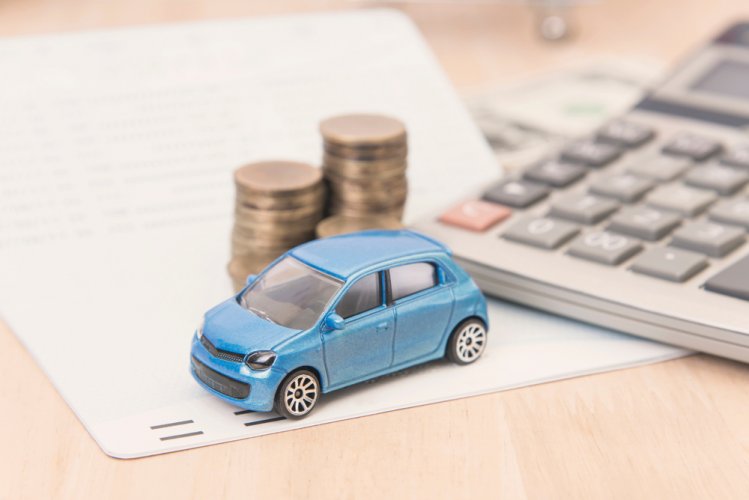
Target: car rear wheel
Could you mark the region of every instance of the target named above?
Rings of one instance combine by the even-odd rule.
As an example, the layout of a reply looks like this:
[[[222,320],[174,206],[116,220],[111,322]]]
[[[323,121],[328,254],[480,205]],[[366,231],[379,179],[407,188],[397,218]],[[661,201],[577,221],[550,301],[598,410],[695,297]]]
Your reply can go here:
[[[309,414],[315,406],[321,394],[320,385],[318,378],[313,372],[305,369],[295,371],[291,374],[282,382],[277,391],[275,401],[275,409],[278,414],[289,419],[297,419],[302,418]]]
[[[472,363],[478,359],[483,353],[485,349],[487,340],[487,332],[485,324],[480,320],[476,318],[471,318],[460,323],[453,332],[448,343],[446,355],[449,360],[460,365],[464,365]]]

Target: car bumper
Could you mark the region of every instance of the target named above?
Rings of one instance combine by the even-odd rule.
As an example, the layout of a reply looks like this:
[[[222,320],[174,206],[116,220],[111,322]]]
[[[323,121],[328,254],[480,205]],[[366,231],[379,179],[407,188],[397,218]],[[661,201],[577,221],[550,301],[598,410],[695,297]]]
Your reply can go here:
[[[210,354],[194,335],[191,350],[191,374],[200,385],[211,393],[232,404],[248,410],[261,412],[272,411],[276,389],[287,373],[275,367],[261,371],[251,370],[246,364],[219,359]]]

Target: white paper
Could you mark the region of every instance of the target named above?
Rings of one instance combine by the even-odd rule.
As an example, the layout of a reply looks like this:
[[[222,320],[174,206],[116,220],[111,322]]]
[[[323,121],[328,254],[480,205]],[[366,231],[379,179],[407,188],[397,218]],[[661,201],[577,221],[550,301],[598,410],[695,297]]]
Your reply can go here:
[[[492,340],[485,359],[464,369],[440,362],[329,395],[311,417],[300,422],[274,421],[245,426],[274,416],[242,413],[204,392],[188,374],[190,340],[201,313],[232,293],[226,270],[233,199],[231,171],[244,162],[266,158],[288,158],[316,162],[322,153],[316,123],[325,116],[359,110],[389,113],[405,119],[409,132],[410,156],[408,217],[412,220],[441,207],[445,200],[492,180],[499,172],[491,153],[409,20],[387,10],[129,29],[120,31],[16,39],[0,42],[0,64],[5,70],[0,83],[0,284],[0,312],[104,451],[115,457],[136,457],[202,445],[681,355],[683,351],[504,305],[492,304]]]

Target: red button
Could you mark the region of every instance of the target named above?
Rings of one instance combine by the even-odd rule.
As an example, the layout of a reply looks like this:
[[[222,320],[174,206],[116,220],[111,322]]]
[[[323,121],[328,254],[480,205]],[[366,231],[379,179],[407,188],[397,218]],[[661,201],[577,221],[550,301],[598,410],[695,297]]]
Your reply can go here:
[[[440,216],[439,221],[443,223],[453,225],[461,228],[479,232],[484,231],[490,227],[505,219],[511,215],[512,211],[505,206],[480,200],[471,200],[460,203],[444,213]]]

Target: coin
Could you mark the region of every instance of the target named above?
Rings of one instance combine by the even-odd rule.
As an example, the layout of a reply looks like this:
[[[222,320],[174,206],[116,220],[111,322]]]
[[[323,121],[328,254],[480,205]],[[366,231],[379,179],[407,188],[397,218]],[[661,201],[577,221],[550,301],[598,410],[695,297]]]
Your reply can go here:
[[[356,147],[344,146],[324,141],[324,152],[333,157],[362,161],[373,161],[385,159],[404,160],[407,156],[408,149],[405,143],[396,145],[374,146],[362,146]]]
[[[394,230],[403,228],[402,223],[395,217],[387,216],[349,217],[340,215],[336,215],[323,220],[317,225],[316,234],[320,238],[372,229],[383,229]]]
[[[237,169],[234,174],[234,178],[238,187],[246,192],[263,195],[280,196],[300,194],[317,189],[322,178],[322,172],[317,168],[305,163],[277,160],[252,163]]]
[[[403,143],[406,139],[406,129],[404,124],[398,119],[383,115],[371,114],[349,114],[328,118],[320,123],[319,129],[325,141],[344,146],[381,146],[392,143]]]
[[[321,184],[316,188],[303,193],[290,196],[275,196],[263,195],[252,192],[246,193],[238,187],[237,192],[237,203],[251,208],[255,208],[267,210],[280,210],[296,208],[307,207],[311,205],[320,204],[324,205],[326,193],[325,185]]]
[[[322,204],[311,205],[297,208],[272,210],[252,208],[238,203],[235,208],[235,215],[241,220],[259,224],[276,222],[281,223],[292,223],[298,221],[302,221],[311,218],[315,218],[318,220],[323,216],[323,208]]]

